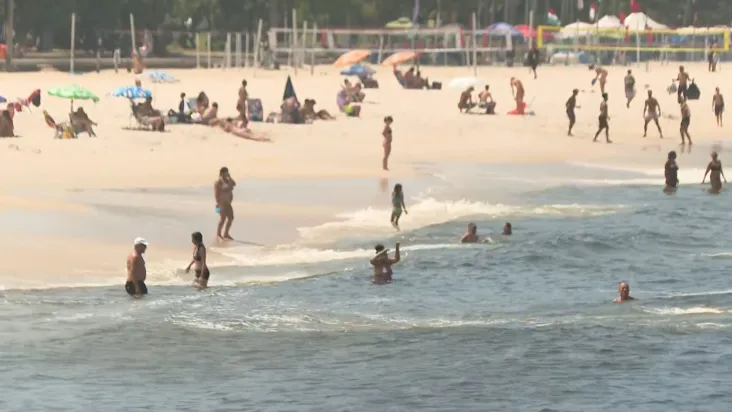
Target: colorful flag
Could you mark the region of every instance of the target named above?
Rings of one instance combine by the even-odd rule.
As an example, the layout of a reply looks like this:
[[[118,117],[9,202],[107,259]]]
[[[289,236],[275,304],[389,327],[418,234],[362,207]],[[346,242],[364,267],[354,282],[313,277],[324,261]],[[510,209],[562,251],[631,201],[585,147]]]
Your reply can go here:
[[[642,7],[640,3],[638,1],[634,0],[630,0],[630,5],[631,13],[637,13],[642,11]]]
[[[558,17],[558,16],[554,10],[550,8],[547,13],[547,23],[548,25],[557,26],[561,25],[561,23]]]
[[[589,13],[589,17],[591,21],[595,21],[596,13],[596,6],[593,2],[590,6]]]

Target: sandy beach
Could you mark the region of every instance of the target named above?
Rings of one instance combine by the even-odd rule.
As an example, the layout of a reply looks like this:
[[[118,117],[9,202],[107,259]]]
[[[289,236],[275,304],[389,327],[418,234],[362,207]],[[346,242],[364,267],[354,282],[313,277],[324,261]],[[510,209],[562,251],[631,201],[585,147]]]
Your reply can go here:
[[[419,165],[449,163],[539,164],[573,162],[642,169],[662,167],[667,150],[679,149],[679,104],[665,90],[678,69],[678,65],[633,67],[638,94],[630,109],[626,109],[622,84],[627,67],[610,67],[608,85],[612,145],[593,143],[601,94],[589,84],[594,75],[584,66],[541,66],[536,81],[525,68],[480,68],[478,76],[486,79],[498,104],[496,116],[458,113],[456,105],[461,90],[415,91],[401,89],[389,69],[379,68],[380,90],[367,90],[361,118],[349,118],[336,114],[337,120],[306,125],[252,123],[250,128],[272,139],[272,143],[252,142],[228,135],[218,129],[197,125],[170,125],[164,133],[126,130],[131,121],[128,101],[107,96],[115,88],[134,83],[132,74],[107,72],[76,75],[53,72],[0,74],[4,97],[25,96],[37,87],[43,91],[42,107],[15,114],[16,139],[0,140],[0,219],[10,223],[0,247],[7,258],[4,277],[21,274],[44,283],[51,274],[92,272],[121,279],[124,257],[136,232],[155,242],[152,232],[166,238],[149,251],[151,265],[187,259],[188,247],[184,237],[179,245],[172,237],[195,230],[189,222],[206,226],[204,235],[210,239],[215,220],[205,189],[185,203],[164,195],[144,197],[144,206],[176,218],[175,229],[169,231],[164,219],[142,221],[138,228],[132,218],[121,231],[107,230],[80,234],[72,227],[58,228],[37,216],[54,216],[58,219],[82,220],[97,213],[99,204],[124,203],[126,196],[108,197],[102,192],[95,192],[94,201],[79,198],[78,193],[99,190],[201,188],[210,187],[220,166],[228,166],[236,180],[380,179],[386,177],[394,181],[419,175]],[[235,116],[236,95],[241,79],[248,79],[250,96],[263,99],[265,116],[280,105],[287,75],[291,75],[299,99],[315,98],[318,108],[337,113],[336,93],[343,79],[333,67],[315,67],[313,76],[309,71],[219,70],[168,71],[181,81],[173,84],[142,83],[153,92],[154,106],[164,112],[177,106],[181,91],[192,97],[202,90],[220,106],[220,117]],[[342,190],[301,196],[310,200],[308,206],[284,205],[276,201],[252,201],[240,189],[235,206],[238,228],[246,228],[246,221],[275,226],[288,236],[266,236],[274,244],[291,241],[297,224],[324,222],[344,209],[342,203],[331,202],[331,197],[344,196]],[[690,131],[697,150],[680,156],[681,168],[704,168],[711,147],[724,141],[726,128],[716,128],[710,100],[716,85],[725,93],[732,85],[725,72],[708,73],[702,64],[685,65],[702,90],[701,100],[691,102],[692,120]],[[44,123],[42,108],[59,120],[67,118],[69,101],[46,95],[47,88],[72,82],[94,91],[101,99],[100,103],[78,102],[98,124],[96,140],[83,135],[77,140],[54,140],[53,131]],[[660,120],[666,137],[660,140],[652,124],[647,138],[642,138],[642,111],[646,87],[654,91],[664,113],[676,116]],[[393,152],[390,172],[380,170],[382,118],[389,115],[395,119]],[[513,75],[524,82],[528,103],[536,116],[505,116],[513,107],[509,80]],[[564,104],[574,87],[581,90],[575,137],[567,137]],[[446,85],[452,78],[473,75],[470,68],[424,68],[423,74]],[[82,247],[72,246],[86,237]]]

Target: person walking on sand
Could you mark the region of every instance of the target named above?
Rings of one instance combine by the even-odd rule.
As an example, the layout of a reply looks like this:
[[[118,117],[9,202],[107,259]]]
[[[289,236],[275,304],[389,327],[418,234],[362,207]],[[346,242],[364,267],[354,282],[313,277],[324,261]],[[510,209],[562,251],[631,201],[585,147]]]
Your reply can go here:
[[[214,193],[216,204],[216,209],[220,217],[217,229],[217,239],[233,240],[229,233],[234,219],[234,213],[232,205],[233,199],[233,191],[236,186],[236,183],[231,176],[227,167],[222,167],[219,172],[219,176],[214,185]],[[222,235],[222,229],[224,230]]]
[[[392,147],[392,138],[393,138],[391,126],[393,119],[390,115],[384,118],[384,127],[382,132],[383,140],[382,144],[383,148],[382,169],[389,172],[388,163]]]
[[[140,298],[144,295],[148,294],[148,290],[145,283],[146,277],[146,267],[143,255],[146,251],[149,243],[143,238],[139,237],[133,241],[133,251],[128,255],[126,264],[127,268],[127,278],[125,286],[125,289],[128,294],[136,298]]]
[[[664,192],[668,194],[676,192],[679,181],[678,180],[678,172],[679,168],[676,162],[677,155],[675,151],[670,151],[667,157],[667,161],[664,167],[665,185]]]
[[[399,224],[399,220],[403,211],[405,215],[408,214],[404,201],[404,195],[401,184],[396,184],[393,191],[392,196],[392,212],[390,220],[392,225],[395,229],[400,230]]]
[[[539,64],[540,54],[536,46],[537,45],[533,45],[529,51],[527,57],[527,63],[529,64],[530,68],[534,75],[534,79],[538,78],[536,70]]]
[[[248,93],[246,89],[247,85],[247,80],[242,80],[241,86],[238,92],[238,100],[236,108],[239,114],[239,119],[244,123],[243,127],[246,128],[248,123],[247,113],[248,99]]]
[[[625,95],[627,100],[626,107],[629,108],[631,103],[634,98],[636,94],[635,85],[635,79],[633,75],[631,70],[628,70],[626,75],[624,79]]]
[[[199,290],[207,288],[207,283],[210,277],[210,272],[207,263],[206,248],[203,242],[203,238],[201,232],[194,232],[191,236],[191,240],[193,244],[193,255],[192,260],[185,270],[188,274],[192,266],[194,268],[195,274],[194,286]]]
[[[599,126],[598,130],[595,135],[593,142],[596,142],[598,137],[603,130],[605,131],[606,139],[606,143],[612,143],[609,137],[609,122],[608,122],[610,118],[608,114],[608,107],[607,103],[608,99],[608,94],[603,92],[602,96],[603,100],[600,105],[600,114],[598,118]]]
[[[572,94],[565,104],[566,108],[566,112],[569,120],[569,126],[567,135],[572,137],[572,130],[576,122],[575,109],[581,107],[576,104],[576,99],[579,92],[578,88],[572,91]]]
[[[716,117],[717,126],[722,128],[723,124],[724,100],[724,98],[720,91],[719,87],[717,87],[713,96],[712,104],[714,113]]]
[[[643,113],[645,121],[644,124],[644,133],[643,137],[647,137],[647,130],[648,124],[652,121],[655,123],[660,134],[660,138],[663,138],[662,130],[660,125],[658,119],[661,114],[660,104],[653,96],[651,90],[648,90],[648,97],[645,102]]]
[[[685,98],[687,97],[689,74],[685,70],[683,65],[679,67],[679,72],[676,79],[679,83],[677,90],[677,98],[682,96]]]
[[[522,82],[514,77],[511,77],[510,81],[512,92],[516,102],[516,113],[522,115],[524,114],[524,102],[525,90],[522,84]]]
[[[717,194],[721,191],[722,187],[722,178],[726,184],[727,183],[726,178],[724,174],[721,161],[718,158],[718,154],[716,151],[711,154],[711,160],[708,165],[705,172],[702,182],[703,185],[706,180],[708,174],[710,178],[711,187],[708,193]]]
[[[679,99],[681,115],[680,130],[681,137],[683,146],[686,143],[684,138],[688,139],[689,146],[693,144],[688,130],[690,125],[690,121],[691,115],[689,106],[685,98]]]
[[[592,81],[593,86],[599,79],[600,89],[602,94],[605,94],[605,87],[607,80],[608,72],[600,66],[596,66],[593,64],[589,66],[589,70],[595,70],[596,76]]]
[[[394,259],[389,258],[388,251],[383,245],[379,244],[375,245],[375,256],[370,261],[370,263],[374,269],[372,282],[377,285],[381,285],[392,282],[393,274],[392,265],[397,264],[400,260],[400,244],[398,241],[395,246],[395,252]]]

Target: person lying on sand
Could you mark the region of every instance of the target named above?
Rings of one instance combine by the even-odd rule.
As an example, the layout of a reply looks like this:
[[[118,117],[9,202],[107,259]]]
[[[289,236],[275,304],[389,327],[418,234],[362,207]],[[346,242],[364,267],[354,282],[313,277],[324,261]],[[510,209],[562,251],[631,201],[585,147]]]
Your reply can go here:
[[[466,89],[466,90],[462,92],[457,106],[460,112],[462,113],[464,109],[466,113],[477,105],[473,101],[472,97],[472,93],[475,87],[471,86]]]
[[[270,142],[271,140],[263,136],[258,136],[254,134],[248,129],[244,125],[244,121],[237,119],[231,118],[229,117],[224,120],[219,122],[218,125],[221,129],[228,133],[232,134],[238,137],[249,140],[264,142]]]
[[[312,99],[305,99],[303,106],[300,109],[300,114],[301,118],[307,121],[322,120],[331,120],[336,119],[331,115],[325,110],[315,111],[315,107],[316,101]]]
[[[69,114],[70,122],[75,129],[82,132],[86,132],[90,137],[96,137],[95,133],[92,126],[96,126],[98,123],[93,122],[84,111],[83,107],[78,107],[76,111]]]

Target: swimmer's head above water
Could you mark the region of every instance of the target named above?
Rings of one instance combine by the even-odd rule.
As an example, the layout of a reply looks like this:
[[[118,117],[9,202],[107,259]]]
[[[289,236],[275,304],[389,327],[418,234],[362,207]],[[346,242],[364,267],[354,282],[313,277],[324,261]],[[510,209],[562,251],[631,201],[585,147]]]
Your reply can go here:
[[[626,301],[634,300],[636,299],[630,296],[630,288],[629,284],[625,281],[622,281],[619,285],[618,287],[619,297],[615,299],[615,302],[618,303]]]
[[[503,230],[502,234],[507,236],[512,235],[512,226],[510,222],[506,222],[503,228]]]
[[[477,232],[477,227],[474,222],[473,224],[472,222],[468,224],[468,233],[471,234],[476,234]]]

